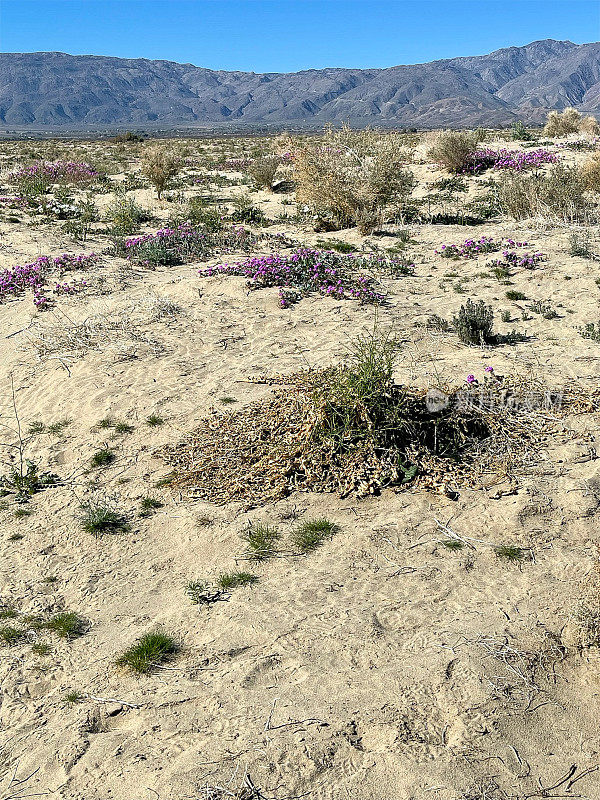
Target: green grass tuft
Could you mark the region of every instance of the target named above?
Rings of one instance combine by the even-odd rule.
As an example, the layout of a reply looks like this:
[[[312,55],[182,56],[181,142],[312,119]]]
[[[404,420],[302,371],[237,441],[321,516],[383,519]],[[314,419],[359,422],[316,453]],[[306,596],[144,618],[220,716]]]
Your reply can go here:
[[[217,585],[225,592],[237,587],[251,585],[255,583],[259,580],[258,576],[245,572],[232,572],[220,574],[217,580]]]
[[[247,544],[247,551],[248,555],[251,560],[266,560],[277,553],[276,544],[281,536],[276,528],[259,523],[251,526],[242,537]]]
[[[153,413],[146,418],[146,424],[151,427],[156,427],[164,424],[165,420],[157,414]]]
[[[127,668],[138,674],[147,674],[156,666],[165,661],[179,649],[174,639],[162,631],[156,631],[145,634],[141,637],[117,659],[116,664]]]
[[[90,501],[81,506],[82,515],[80,519],[82,526],[85,531],[94,535],[99,536],[104,533],[121,531],[126,532],[130,527],[123,516],[118,512],[103,504]]]
[[[17,644],[24,636],[24,631],[18,629],[11,626],[0,627],[0,643],[9,646]]]
[[[60,638],[71,639],[78,637],[84,632],[85,626],[84,622],[75,612],[60,612],[52,617],[42,625],[43,627],[57,634]]]
[[[498,545],[493,549],[498,557],[506,559],[510,561],[521,561],[524,557],[524,552],[522,548],[511,545]]]
[[[292,542],[302,553],[307,553],[322,545],[326,540],[332,538],[334,534],[339,531],[339,526],[324,518],[304,522],[293,531],[291,537]]]
[[[113,463],[116,457],[114,451],[109,448],[103,448],[95,453],[90,460],[91,466],[96,468],[108,466],[109,464]]]
[[[464,546],[463,542],[455,539],[449,539],[447,540],[442,540],[440,543],[449,550],[454,551],[463,550]]]

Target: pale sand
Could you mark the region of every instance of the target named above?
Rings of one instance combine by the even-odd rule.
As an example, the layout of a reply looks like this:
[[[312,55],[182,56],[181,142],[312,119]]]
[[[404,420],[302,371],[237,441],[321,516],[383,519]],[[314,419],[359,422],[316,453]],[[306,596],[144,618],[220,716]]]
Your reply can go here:
[[[1,601],[27,614],[74,610],[89,622],[87,633],[69,642],[46,636],[53,649],[47,657],[31,653],[31,641],[0,649],[0,799],[17,762],[19,779],[39,767],[25,789],[71,800],[176,800],[205,797],[202,786],[239,786],[246,771],[266,796],[370,800],[502,799],[501,790],[475,791],[497,783],[510,797],[527,798],[559,781],[573,763],[581,771],[599,764],[599,648],[578,649],[571,619],[584,582],[597,561],[600,468],[595,457],[597,417],[589,414],[567,420],[578,433],[550,440],[540,463],[521,479],[518,493],[491,499],[495,491],[462,490],[459,499],[410,490],[367,499],[304,494],[246,513],[237,506],[214,507],[152,486],[169,469],[151,454],[160,444],[180,440],[223,395],[237,398],[238,406],[269,395],[269,389],[245,379],[331,363],[343,356],[346,341],[374,320],[374,308],[309,296],[287,311],[278,309],[276,288],[248,293],[242,278],[199,279],[196,264],[125,275],[125,261],[103,257],[96,273],[106,276],[106,288],[59,300],[55,310],[36,315],[30,296],[0,305],[3,422],[14,427],[9,379],[12,373],[20,422],[74,420],[60,436],[34,436],[27,454],[66,482],[33,498],[34,515],[17,521],[11,508],[2,512]],[[539,374],[557,385],[576,379],[589,386],[597,385],[600,345],[579,336],[576,327],[598,319],[598,262],[568,256],[568,228],[538,228],[506,221],[470,229],[458,226],[411,226],[416,276],[385,281],[391,301],[378,315],[404,338],[397,380],[426,385],[437,375],[457,383],[491,363],[497,371]],[[233,569],[244,548],[240,535],[252,519],[278,524],[284,535],[292,529],[291,509],[305,519],[326,516],[342,528],[334,539],[307,557],[278,558],[255,569],[261,582],[209,607],[194,606],[183,592],[187,581]],[[550,257],[534,271],[517,270],[510,287],[478,276],[487,260],[447,262],[432,253],[442,242],[462,242],[468,235],[523,238]],[[526,332],[532,340],[487,351],[460,346],[454,334],[433,334],[415,326],[434,313],[449,320],[469,296],[490,302],[496,312],[495,330]],[[81,357],[38,359],[33,342],[41,330],[98,315],[111,319],[124,312],[138,338],[112,333]],[[10,266],[38,254],[100,250],[107,242],[93,237],[83,248],[68,241],[57,225],[31,228],[4,222],[0,224],[0,265]],[[117,669],[113,662],[138,636],[160,625],[179,639],[183,650],[164,668],[138,678]],[[532,687],[487,653],[484,636],[538,653],[547,633],[568,650],[543,662]],[[78,523],[79,504],[93,495],[112,498],[134,523],[131,532],[94,539]],[[435,518],[484,543],[455,553],[442,548]],[[511,565],[496,557],[490,544],[510,544],[532,549],[533,560]],[[561,317],[520,321],[520,310],[536,299],[551,301]],[[181,305],[179,315],[154,322],[148,297],[152,293]],[[356,231],[319,235],[276,224],[268,232],[285,231],[311,243],[328,236],[362,243]],[[107,442],[118,453],[114,465],[86,474],[91,454]],[[568,795],[600,799],[600,771],[581,778]],[[134,433],[117,436],[93,426],[106,415],[133,424]],[[147,519],[136,518],[142,496],[159,497],[166,505]],[[439,286],[445,273],[455,271],[468,280],[463,295]],[[260,192],[260,206],[270,215],[283,209],[280,197]],[[169,203],[157,204],[149,190],[137,190],[137,199],[168,214]],[[512,303],[503,297],[507,288],[522,290],[531,301]],[[62,699],[73,690],[98,698],[71,705]],[[511,678],[512,696],[495,695],[504,678]],[[431,181],[441,174],[424,165],[414,171]],[[167,423],[152,429],[143,422],[153,412]],[[513,310],[513,323],[500,322],[501,309]],[[594,247],[600,254],[600,238],[593,228]]]

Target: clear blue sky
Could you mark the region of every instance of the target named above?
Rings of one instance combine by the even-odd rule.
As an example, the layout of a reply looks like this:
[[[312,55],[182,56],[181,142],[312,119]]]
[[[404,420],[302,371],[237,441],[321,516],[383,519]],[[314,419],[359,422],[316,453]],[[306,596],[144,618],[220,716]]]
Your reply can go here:
[[[174,60],[217,69],[262,71],[289,71],[330,66],[359,67],[383,67],[464,55],[475,55],[544,38],[569,39],[577,43],[600,40],[600,0],[419,0],[168,0],[0,0],[0,50],[4,52],[61,51],[76,54],[94,54]]]

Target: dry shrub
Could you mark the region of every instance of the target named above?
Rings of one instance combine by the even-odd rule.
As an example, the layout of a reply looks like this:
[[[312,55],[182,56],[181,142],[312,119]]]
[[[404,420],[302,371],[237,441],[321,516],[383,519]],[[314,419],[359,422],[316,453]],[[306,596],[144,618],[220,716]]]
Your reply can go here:
[[[155,188],[159,199],[170,180],[178,174],[182,167],[183,162],[179,153],[164,145],[153,145],[147,149],[142,160],[142,171]]]
[[[476,149],[481,136],[478,131],[466,132],[447,130],[441,132],[427,154],[429,158],[451,172],[458,172],[467,165],[469,155]]]
[[[590,206],[585,197],[586,184],[581,173],[577,168],[556,164],[548,172],[535,174],[509,173],[503,176],[498,188],[499,201],[502,207],[513,219],[518,220],[538,216],[548,219],[566,222],[584,221],[590,212]]]
[[[581,175],[585,186],[588,190],[600,193],[600,152],[597,152],[588,160],[584,163],[581,169]]]
[[[271,191],[275,180],[275,176],[281,161],[279,157],[273,154],[266,154],[254,160],[248,167],[248,173],[252,179],[256,187],[265,189]]]
[[[579,128],[579,132],[592,137],[600,136],[600,125],[597,119],[593,116],[590,115],[583,118]]]
[[[582,117],[581,113],[572,107],[568,107],[561,112],[556,111],[552,111],[548,114],[546,126],[544,128],[544,135],[554,137],[562,137],[577,133],[582,133],[592,136],[600,135],[600,126],[594,116]]]
[[[394,214],[412,191],[415,184],[414,175],[404,167],[410,156],[400,135],[395,133],[385,134],[374,130],[353,131],[348,126],[338,130],[328,129],[322,139],[305,143],[295,151],[297,201],[306,204],[337,228],[357,226],[362,233],[370,233],[383,221],[386,211]]]

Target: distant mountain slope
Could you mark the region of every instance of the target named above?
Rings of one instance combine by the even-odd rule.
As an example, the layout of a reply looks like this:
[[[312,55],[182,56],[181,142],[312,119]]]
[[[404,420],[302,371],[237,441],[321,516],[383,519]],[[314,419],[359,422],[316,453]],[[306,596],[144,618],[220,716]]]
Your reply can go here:
[[[519,118],[539,122],[548,110],[573,105],[591,113],[600,113],[600,43],[577,45],[567,41],[542,40],[522,47],[505,48],[483,56],[457,58],[384,69],[325,69],[288,73],[252,73],[217,71],[169,61],[44,53],[0,54],[0,129],[91,129],[129,127],[211,126],[228,124],[319,125],[328,122],[434,127],[450,125],[505,125]]]

